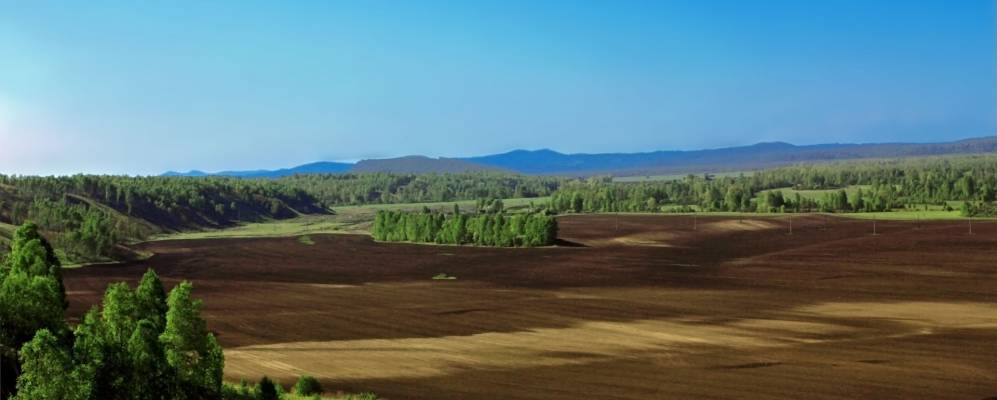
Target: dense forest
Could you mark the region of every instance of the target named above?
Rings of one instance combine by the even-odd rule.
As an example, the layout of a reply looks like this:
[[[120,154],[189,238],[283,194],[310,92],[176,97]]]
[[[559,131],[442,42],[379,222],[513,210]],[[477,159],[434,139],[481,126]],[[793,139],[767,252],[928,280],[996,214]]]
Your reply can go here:
[[[375,240],[397,242],[402,241],[422,243],[452,244],[456,245],[467,244],[486,246],[513,247],[530,247],[550,245],[555,243],[557,232],[557,223],[554,217],[541,213],[528,213],[506,214],[501,211],[474,215],[461,214],[455,206],[455,212],[448,214],[430,211],[419,212],[389,211],[379,211],[375,218],[372,233]]]
[[[568,179],[552,177],[518,175],[482,172],[482,173],[447,174],[391,174],[387,173],[353,174],[298,175],[279,179],[277,183],[303,190],[327,206],[402,203],[442,202],[488,198],[527,198],[548,196],[558,189]]]
[[[989,211],[997,193],[997,156],[976,156],[972,157],[911,159],[887,161],[839,163],[778,168],[735,177],[689,176],[678,180],[632,183],[614,183],[608,178],[596,178],[564,184],[552,197],[549,205],[556,212],[650,212],[689,211],[693,205],[703,211],[786,212],[870,212],[937,205],[947,207],[946,201],[970,201],[969,209],[981,216],[992,216]],[[801,196],[799,190],[822,190],[821,196]],[[777,189],[790,189],[791,195]]]
[[[301,175],[275,179],[247,179],[216,177],[136,177],[80,175],[65,177],[25,177],[0,175],[0,223],[19,224],[29,221],[37,223],[52,239],[65,260],[90,261],[116,257],[115,245],[126,240],[139,240],[157,232],[226,227],[242,222],[289,218],[302,214],[327,213],[329,207],[342,205],[422,202],[547,196],[558,188],[564,179],[489,173],[413,175],[412,174]]]

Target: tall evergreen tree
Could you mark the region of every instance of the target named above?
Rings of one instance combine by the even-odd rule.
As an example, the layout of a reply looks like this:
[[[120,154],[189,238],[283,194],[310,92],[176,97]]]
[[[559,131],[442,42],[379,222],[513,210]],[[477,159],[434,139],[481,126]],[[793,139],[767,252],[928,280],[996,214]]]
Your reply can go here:
[[[200,317],[201,301],[191,297],[192,285],[188,282],[182,282],[171,291],[167,301],[169,308],[166,317],[166,327],[160,337],[168,364],[176,371],[180,390],[189,399],[215,399],[220,393],[223,363],[221,350],[214,337],[207,329],[205,321]]]

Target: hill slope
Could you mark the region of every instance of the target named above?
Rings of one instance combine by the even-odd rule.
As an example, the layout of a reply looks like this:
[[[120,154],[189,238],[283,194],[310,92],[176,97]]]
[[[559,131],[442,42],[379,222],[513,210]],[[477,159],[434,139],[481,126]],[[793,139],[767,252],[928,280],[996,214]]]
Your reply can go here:
[[[652,173],[698,172],[705,171],[759,168],[796,163],[871,158],[888,158],[939,155],[987,153],[997,152],[997,137],[987,137],[944,143],[827,144],[798,146],[782,142],[762,143],[749,146],[690,151],[661,151],[642,153],[564,154],[547,149],[534,151],[518,150],[502,154],[467,158],[463,160],[531,174],[576,174],[611,173],[619,175],[630,175]]]
[[[329,162],[316,162],[290,168],[274,170],[225,171],[213,173],[207,173],[202,171],[194,170],[187,172],[168,171],[161,176],[190,176],[194,177],[207,176],[222,176],[246,178],[276,178],[298,174],[331,173],[341,173],[346,172],[354,165],[349,163]]]
[[[457,173],[491,171],[500,171],[505,168],[494,166],[489,166],[454,158],[431,158],[423,156],[407,156],[398,158],[371,160],[362,160],[352,167],[349,172],[360,173],[382,172],[399,173]]]
[[[229,171],[210,173],[195,171],[184,173],[169,172],[163,175],[182,176],[225,176],[255,178],[264,177],[273,178],[298,174],[321,173],[360,173],[381,172],[404,173],[451,173],[489,171],[504,171],[528,174],[575,175],[610,174],[621,176],[651,174],[709,172],[754,169],[806,162],[814,162],[871,158],[893,158],[922,156],[991,153],[997,152],[997,136],[941,143],[824,144],[799,146],[781,142],[762,143],[746,146],[690,151],[659,151],[639,153],[564,154],[548,149],[531,151],[517,150],[500,154],[461,158],[433,158],[422,156],[410,156],[397,158],[364,160],[355,164],[328,162],[319,162],[281,170]]]

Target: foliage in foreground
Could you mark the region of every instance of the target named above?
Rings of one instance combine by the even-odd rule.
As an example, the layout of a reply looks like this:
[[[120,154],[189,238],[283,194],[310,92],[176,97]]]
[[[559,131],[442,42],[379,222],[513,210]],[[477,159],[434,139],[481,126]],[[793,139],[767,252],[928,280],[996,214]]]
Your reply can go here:
[[[321,395],[322,390],[317,380],[309,376],[301,376],[290,394],[286,392],[282,385],[264,376],[258,384],[252,385],[244,381],[237,385],[229,384],[224,385],[222,392],[222,400],[376,400],[380,397],[373,393],[348,394],[330,397]]]
[[[508,215],[500,213],[495,214],[467,215],[456,212],[451,214],[429,211],[419,213],[381,210],[376,214],[372,234],[375,240],[395,242],[402,241],[425,243],[452,244],[472,244],[484,246],[515,247],[529,247],[551,245],[555,242],[558,228],[554,217],[540,213],[518,214]]]
[[[182,282],[167,295],[157,275],[151,270],[146,273],[135,290],[123,283],[109,285],[101,308],[92,308],[73,331],[64,321],[65,294],[59,273],[60,268],[50,245],[38,233],[35,225],[22,226],[15,234],[10,253],[0,267],[0,355],[3,359],[3,377],[5,382],[16,382],[16,393],[5,386],[0,397],[21,400],[50,399],[57,400],[217,399],[221,397],[222,372],[224,363],[222,350],[200,315],[201,302],[191,297],[192,284]]]

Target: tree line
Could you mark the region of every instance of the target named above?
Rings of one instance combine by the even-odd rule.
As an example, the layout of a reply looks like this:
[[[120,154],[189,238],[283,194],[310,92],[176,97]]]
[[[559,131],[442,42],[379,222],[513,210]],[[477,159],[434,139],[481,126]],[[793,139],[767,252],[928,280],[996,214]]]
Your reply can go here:
[[[373,239],[380,241],[450,244],[458,245],[471,244],[482,246],[515,247],[531,247],[551,245],[555,243],[557,232],[557,223],[554,217],[541,213],[506,214],[502,213],[491,213],[472,215],[461,214],[455,206],[455,212],[450,214],[430,211],[418,212],[393,211],[381,210],[376,215],[372,230]]]
[[[658,212],[689,209],[694,206],[703,211],[776,212],[872,212],[937,205],[947,207],[946,201],[964,201],[972,203],[974,209],[984,210],[997,199],[997,156],[971,156],[967,157],[940,157],[884,161],[835,163],[775,168],[746,175],[721,177],[690,175],[682,179],[665,181],[622,183],[603,177],[565,183],[552,196],[549,207],[556,212]],[[831,190],[821,196],[802,196],[798,193],[784,194],[782,188],[798,190]]]
[[[277,179],[278,183],[301,189],[314,196],[326,206],[436,202],[444,202],[490,198],[528,198],[549,196],[567,179],[558,177],[534,176],[489,172],[445,174],[404,174],[382,173],[356,174],[304,174]]]

